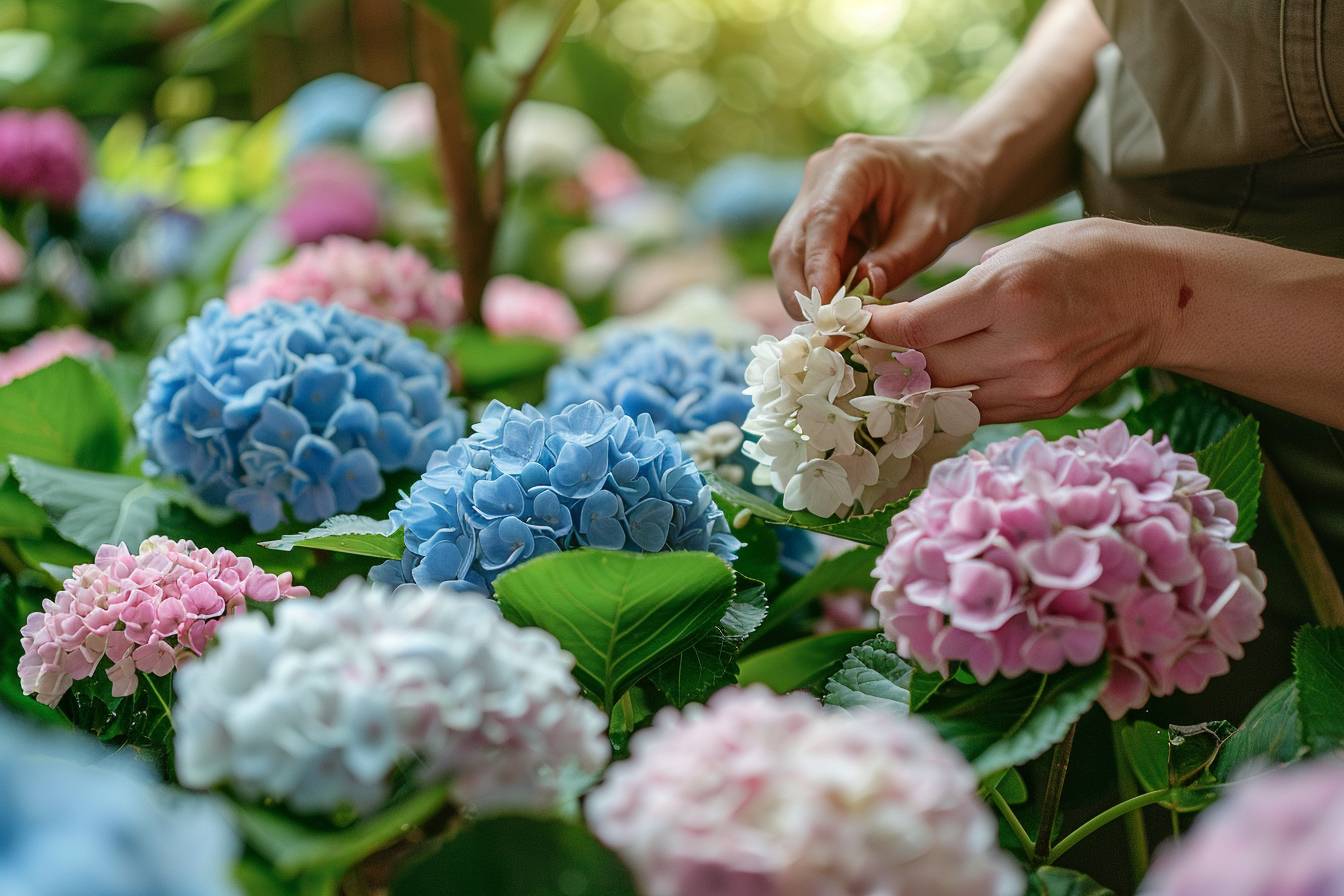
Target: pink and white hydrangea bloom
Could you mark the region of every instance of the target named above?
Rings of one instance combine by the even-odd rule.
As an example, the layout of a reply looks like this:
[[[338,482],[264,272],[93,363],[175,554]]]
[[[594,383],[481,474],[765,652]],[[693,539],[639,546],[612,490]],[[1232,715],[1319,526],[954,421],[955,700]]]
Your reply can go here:
[[[274,624],[257,613],[227,622],[206,658],[183,669],[176,681],[178,701],[174,708],[176,764],[179,780],[188,787],[206,788],[226,783],[245,799],[272,798],[299,812],[374,811],[385,803],[400,770],[418,785],[449,783],[456,802],[476,810],[545,810],[566,802],[604,768],[610,753],[605,714],[582,696],[571,671],[575,661],[547,631],[516,627],[503,618],[495,602],[466,584],[390,589],[353,578],[322,600],[286,602],[276,609]]]
[[[815,288],[811,295],[795,294],[807,322],[782,339],[765,335],[752,349],[754,357],[746,372],[747,391],[754,404],[742,429],[760,438],[743,446],[744,453],[758,462],[752,481],[780,490],[786,510],[807,510],[820,516],[847,515],[856,504],[868,511],[903,496],[926,480],[930,465],[959,451],[979,424],[979,411],[970,399],[974,386],[935,389],[926,371],[924,355],[916,350],[886,344],[864,335],[875,300],[859,291],[849,293],[843,288],[827,303]]]
[[[582,324],[569,300],[562,292],[547,286],[512,275],[503,274],[492,278],[486,286],[482,302],[482,315],[488,330],[496,335],[513,336],[531,336],[560,344],[566,343],[582,330]]]
[[[266,602],[307,596],[307,589],[293,585],[290,572],[274,576],[224,548],[214,551],[197,548],[194,543],[153,535],[132,555],[124,545],[102,545],[93,563],[76,566],[56,597],[44,601],[42,611],[31,613],[21,631],[22,656],[17,667],[22,691],[54,707],[74,682],[91,677],[105,661],[113,697],[129,696],[138,689],[138,672],[163,677],[202,652],[222,619],[245,611],[247,600]]]
[[[1260,634],[1265,580],[1249,545],[1233,542],[1238,508],[1199,471],[1193,457],[1174,451],[1166,439],[1130,435],[1118,420],[1105,428],[1050,442],[1033,432],[935,465],[926,490],[892,521],[889,544],[877,563],[874,599],[888,638],[925,668],[946,671],[952,661],[964,661],[981,683],[997,674],[1052,673],[1067,665],[1086,665],[1109,653],[1112,670],[1099,702],[1113,718],[1173,691],[1197,693],[1244,654],[1242,646]]]
[[[410,246],[393,247],[384,243],[330,235],[317,244],[300,247],[289,261],[275,268],[260,270],[228,292],[227,303],[233,313],[247,312],[272,300],[293,303],[311,299],[321,304],[339,304],[359,313],[405,324],[425,324],[443,328],[457,323],[463,315],[460,282],[456,273],[437,271],[426,257]]]
[[[1018,896],[1024,883],[1020,869],[998,848],[996,820],[977,796],[977,777],[965,760],[921,719],[868,712],[827,711],[805,694],[779,696],[759,687],[719,691],[706,705],[660,711],[651,727],[633,735],[630,760],[616,764],[585,802],[591,830],[631,866],[646,896],[698,896],[709,893],[763,896]]]
[[[22,278],[28,262],[26,251],[7,231],[0,229],[0,287],[7,287],[19,282]]]
[[[85,358],[110,358],[113,354],[113,346],[76,327],[61,329],[42,331],[24,343],[0,355],[0,386],[30,374],[66,357]]]
[[[1227,794],[1199,817],[1191,831],[1179,845],[1172,843],[1161,849],[1141,891],[1142,896],[1316,896],[1344,893],[1344,761],[1331,757],[1285,768],[1234,783]]]

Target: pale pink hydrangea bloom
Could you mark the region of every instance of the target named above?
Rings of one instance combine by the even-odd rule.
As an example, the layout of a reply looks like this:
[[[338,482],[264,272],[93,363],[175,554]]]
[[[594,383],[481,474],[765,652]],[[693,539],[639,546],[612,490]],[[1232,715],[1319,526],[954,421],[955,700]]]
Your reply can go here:
[[[963,660],[981,683],[1000,673],[1011,678],[1027,671],[1053,673],[1065,665],[1088,665],[1109,652],[1112,671],[1099,701],[1113,718],[1173,691],[1196,693],[1243,655],[1243,646],[1260,633],[1265,580],[1250,546],[1233,542],[1238,508],[1197,469],[1194,458],[1174,451],[1166,439],[1129,435],[1121,421],[1107,427],[1048,443],[1034,432],[935,465],[926,491],[892,521],[889,545],[877,562],[874,600],[889,638],[924,667],[946,671],[951,661]]]
[[[65,357],[88,358],[107,358],[112,356],[113,350],[110,345],[78,328],[72,327],[40,332],[24,343],[0,355],[0,386],[30,374]]]
[[[578,178],[590,202],[595,205],[611,202],[638,191],[645,183],[637,166],[629,156],[617,149],[603,145],[590,152],[579,169]]]
[[[152,536],[132,555],[124,545],[102,545],[93,563],[76,566],[55,598],[43,601],[43,611],[31,613],[21,631],[22,656],[18,668],[22,690],[46,705],[55,706],[74,682],[91,677],[105,658],[113,696],[128,696],[138,689],[138,672],[166,676],[191,657],[200,655],[222,618],[245,611],[247,599],[264,602],[307,596],[307,589],[293,585],[291,572],[273,575],[225,549],[213,551],[197,548],[193,542]]]
[[[488,330],[498,335],[527,335],[557,343],[565,343],[582,331],[582,324],[567,297],[558,290],[512,275],[500,275],[491,279],[486,287],[481,312]]]
[[[303,156],[290,167],[288,174],[292,193],[277,217],[281,228],[292,244],[315,243],[330,235],[340,234],[366,239],[372,239],[379,230],[380,208],[378,188],[374,171],[356,154],[339,149],[323,149]]]
[[[1344,892],[1344,762],[1335,756],[1275,771],[1234,784],[1226,796],[1200,816],[1190,833],[1180,844],[1169,844],[1160,851],[1141,892],[1142,896],[1335,896]]]
[[[325,238],[319,244],[300,247],[289,261],[275,268],[263,269],[229,291],[227,301],[231,312],[240,313],[254,309],[269,300],[296,302],[311,298],[321,304],[339,304],[360,313],[405,324],[422,323],[444,328],[460,321],[462,314],[461,287],[456,274],[437,271],[426,257],[410,246],[392,247],[384,243],[337,235]]]
[[[615,765],[586,801],[587,820],[598,837],[622,856],[635,873],[646,896],[697,896],[710,893],[758,896],[1018,896],[1024,887],[1021,872],[997,846],[997,823],[977,795],[977,779],[967,762],[921,719],[870,712],[827,711],[806,695],[776,696],[763,687],[722,690],[704,706],[661,710],[651,727],[634,735],[630,760]]]
[[[0,287],[6,287],[14,284],[21,280],[27,264],[27,256],[24,248],[4,230],[0,228]]]

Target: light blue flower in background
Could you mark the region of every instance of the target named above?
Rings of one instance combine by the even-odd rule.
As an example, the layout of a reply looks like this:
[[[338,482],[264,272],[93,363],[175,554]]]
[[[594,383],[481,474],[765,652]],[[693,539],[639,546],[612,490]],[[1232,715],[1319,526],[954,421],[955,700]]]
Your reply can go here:
[[[273,302],[237,316],[229,313],[222,302],[212,302],[150,367],[147,399],[135,415],[136,429],[147,450],[147,470],[180,476],[205,502],[246,513],[255,531],[271,531],[289,514],[307,523],[354,510],[384,492],[383,474],[400,470],[423,471],[434,451],[453,445],[463,434],[466,414],[447,398],[448,378],[444,362],[397,325],[356,314],[340,306]]]
[[[658,431],[647,414],[637,419],[589,400],[548,416],[529,406],[515,410],[495,401],[486,410],[473,435],[434,455],[425,473],[392,512],[392,520],[404,529],[406,551],[401,561],[390,561],[374,569],[373,578],[384,583],[466,581],[487,587],[499,574],[529,559],[552,551],[581,547],[648,552],[671,550],[711,551],[731,563],[739,547],[700,472],[683,453],[673,433]]]
[[[29,728],[0,714],[0,893],[40,896],[230,896],[239,892],[232,880],[233,866],[240,849],[224,815],[209,799],[175,793],[153,781],[146,767],[125,757],[112,755],[90,739]]]
[[[701,174],[693,184],[689,193],[689,203],[693,212],[701,221],[730,232],[739,232],[774,227],[788,210],[799,191],[803,182],[804,162],[800,159],[778,159],[755,154],[743,154],[726,159]]]
[[[316,79],[297,89],[285,105],[284,126],[290,137],[292,153],[335,142],[357,141],[384,90],[377,85],[349,73],[334,73]]]

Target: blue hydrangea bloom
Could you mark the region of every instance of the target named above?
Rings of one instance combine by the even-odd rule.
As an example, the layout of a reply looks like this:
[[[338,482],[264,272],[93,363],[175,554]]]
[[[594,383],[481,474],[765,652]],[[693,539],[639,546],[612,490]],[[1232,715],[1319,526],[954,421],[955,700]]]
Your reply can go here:
[[[404,470],[423,471],[434,451],[450,446],[464,434],[465,414],[447,399],[448,379],[445,362],[395,324],[363,316],[338,305],[272,303],[233,316],[222,301],[214,301],[150,365],[147,399],[135,414],[135,425],[148,454],[147,470],[178,475],[206,502],[244,512],[257,532],[273,530],[284,518],[286,504],[294,518],[308,523],[353,510],[384,491],[383,473]]]
[[[77,217],[82,243],[94,252],[109,253],[132,235],[151,204],[147,197],[119,191],[100,180],[90,180],[81,190],[77,205]]]
[[[0,715],[0,893],[48,896],[233,896],[240,892],[232,880],[233,866],[240,849],[224,815],[211,800],[175,793],[153,781],[143,764],[110,754],[92,741],[67,734],[32,730]]]
[[[357,139],[383,92],[381,87],[354,75],[346,73],[335,73],[320,77],[298,88],[286,103],[283,122],[291,140],[291,151],[297,153],[320,145]]]
[[[804,163],[800,160],[777,159],[755,154],[746,154],[731,157],[710,168],[695,181],[688,194],[689,204],[697,219],[730,232],[749,231],[762,228],[773,228],[787,211],[800,190],[803,181]]]
[[[670,432],[657,429],[647,413],[636,418],[589,400],[549,416],[528,405],[520,410],[492,401],[472,435],[433,457],[427,470],[391,514],[393,522],[404,527],[406,550],[401,562],[391,561],[374,570],[374,580],[390,583],[411,581],[423,585],[462,580],[486,587],[501,573],[537,555],[575,547],[652,552],[671,550],[711,551],[731,563],[738,546],[704,479]]]
[[[605,340],[600,351],[591,358],[571,360],[552,368],[548,375],[543,410],[552,413],[572,404],[594,399],[609,408],[620,406],[630,415],[649,414],[655,426],[680,435],[726,421],[741,425],[752,405],[745,391],[744,373],[749,359],[747,352],[721,349],[707,332],[673,332],[641,331],[619,333]]]

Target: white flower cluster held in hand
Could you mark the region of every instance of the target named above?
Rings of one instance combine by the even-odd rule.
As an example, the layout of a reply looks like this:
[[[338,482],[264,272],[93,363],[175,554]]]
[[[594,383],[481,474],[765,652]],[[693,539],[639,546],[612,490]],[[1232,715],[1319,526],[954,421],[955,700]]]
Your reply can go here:
[[[232,618],[218,629],[218,641],[204,658],[178,672],[175,712],[177,772],[182,785],[200,788],[226,783],[245,798],[273,797],[299,812],[330,812],[346,806],[364,814],[386,803],[394,772],[405,770],[417,784],[450,782],[456,802],[479,810],[553,808],[602,769],[609,756],[605,714],[581,697],[571,671],[575,659],[542,629],[516,627],[502,618],[495,603],[467,585],[389,589],[352,579],[323,600],[284,602],[271,625],[261,613]]]
[[[630,760],[615,765],[586,801],[586,817],[594,833],[631,866],[646,896],[700,896],[704,894],[764,894],[790,896],[1015,896],[1024,888],[1020,870],[998,847],[996,820],[977,796],[977,777],[965,760],[921,719],[868,711],[829,712],[805,694],[777,696],[759,687],[719,691],[705,706],[661,710],[650,728],[633,735]]]
[[[921,352],[881,342],[864,334],[872,315],[867,306],[879,301],[866,295],[862,284],[854,293],[842,289],[827,303],[814,287],[810,296],[795,293],[807,321],[782,340],[766,335],[755,346],[745,377],[754,405],[742,429],[760,438],[745,445],[743,451],[759,463],[752,480],[782,492],[785,509],[809,511],[820,516],[846,515],[856,503],[868,512],[922,485],[933,463],[955,454],[979,425],[979,411],[969,398],[975,387],[933,388]]]

